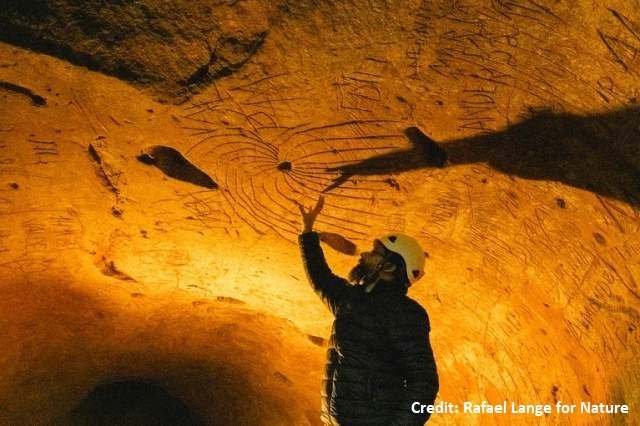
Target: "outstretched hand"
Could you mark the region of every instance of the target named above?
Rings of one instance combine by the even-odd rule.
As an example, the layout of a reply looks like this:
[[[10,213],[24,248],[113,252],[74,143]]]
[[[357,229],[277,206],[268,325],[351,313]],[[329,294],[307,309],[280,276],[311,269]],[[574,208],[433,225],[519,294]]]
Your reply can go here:
[[[322,209],[324,204],[324,196],[321,195],[318,200],[315,206],[307,210],[306,211],[304,207],[301,203],[297,202],[295,203],[297,204],[302,216],[304,227],[304,232],[309,232],[313,230],[313,226],[318,215]]]

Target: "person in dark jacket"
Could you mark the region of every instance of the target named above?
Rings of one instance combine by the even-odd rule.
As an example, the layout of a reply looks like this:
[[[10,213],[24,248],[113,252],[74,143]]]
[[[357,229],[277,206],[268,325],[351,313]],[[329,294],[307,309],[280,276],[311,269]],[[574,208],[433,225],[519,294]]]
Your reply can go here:
[[[419,413],[420,404],[433,405],[439,388],[439,381],[429,337],[430,325],[426,310],[406,295],[408,287],[423,276],[425,253],[413,238],[400,234],[392,234],[374,241],[373,251],[361,253],[359,263],[349,272],[349,281],[333,274],[326,262],[320,244],[319,234],[313,231],[313,225],[325,202],[321,196],[315,207],[307,211],[299,204],[305,228],[299,238],[302,257],[308,278],[313,288],[335,317],[330,338],[322,392],[321,419],[326,425],[423,425],[430,416],[427,412]]]

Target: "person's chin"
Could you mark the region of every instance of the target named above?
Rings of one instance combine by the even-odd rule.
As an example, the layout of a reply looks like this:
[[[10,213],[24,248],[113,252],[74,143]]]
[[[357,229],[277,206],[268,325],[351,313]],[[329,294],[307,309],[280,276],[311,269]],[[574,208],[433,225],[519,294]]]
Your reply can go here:
[[[353,285],[359,285],[361,278],[365,276],[365,270],[362,265],[355,265],[357,266],[353,267],[349,273],[348,278],[349,282]]]

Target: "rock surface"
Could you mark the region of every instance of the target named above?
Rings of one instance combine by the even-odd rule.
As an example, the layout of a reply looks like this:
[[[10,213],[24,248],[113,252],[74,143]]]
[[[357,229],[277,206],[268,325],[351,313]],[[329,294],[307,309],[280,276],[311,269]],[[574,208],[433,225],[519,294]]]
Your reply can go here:
[[[319,425],[319,390],[331,316],[307,285],[295,241],[302,226],[296,202],[310,205],[324,192],[327,203],[316,224],[344,254],[324,246],[335,273],[345,276],[357,258],[345,254],[369,249],[373,237],[393,231],[415,235],[428,253],[426,276],[409,291],[431,314],[432,342],[442,382],[439,400],[453,402],[579,403],[583,401],[630,404],[630,415],[436,415],[430,424],[633,424],[639,422],[640,218],[640,3],[636,1],[464,1],[224,2],[70,2],[12,2],[0,15],[20,33],[0,48],[0,118],[0,424],[44,424],[53,419],[70,419],[95,388],[124,381],[155,382],[208,424]],[[233,38],[257,49],[219,47],[220,60],[211,63],[194,96],[185,81],[211,60],[204,21],[212,24],[209,45]],[[153,168],[137,158],[151,147],[170,147],[172,154]],[[242,64],[228,72],[219,73],[225,63]],[[207,176],[216,188],[194,184]],[[139,19],[144,6],[153,19]],[[119,31],[128,36],[108,44]]]
[[[269,23],[279,3],[264,1],[213,1],[203,0],[179,2],[152,0],[135,1],[127,0],[29,0],[9,3],[0,9],[0,39],[54,55],[152,89],[158,98],[180,102],[218,78],[229,75],[241,67],[261,46],[269,31]]]

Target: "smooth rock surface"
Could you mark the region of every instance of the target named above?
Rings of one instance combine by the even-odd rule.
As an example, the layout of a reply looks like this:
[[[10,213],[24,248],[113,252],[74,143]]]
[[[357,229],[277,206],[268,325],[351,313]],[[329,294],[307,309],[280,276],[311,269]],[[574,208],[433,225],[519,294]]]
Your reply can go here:
[[[127,380],[153,380],[208,424],[319,425],[320,383],[331,316],[307,285],[295,241],[302,226],[294,200],[310,205],[330,186],[317,229],[341,235],[367,251],[374,237],[395,230],[416,236],[428,253],[426,276],[409,291],[430,312],[431,338],[441,379],[440,401],[531,404],[629,403],[630,415],[435,415],[429,424],[602,424],[638,421],[640,284],[640,2],[636,1],[353,1],[343,2],[300,2],[278,8],[278,24],[254,2],[228,2],[213,11],[245,7],[255,25],[246,37],[269,30],[259,49],[229,75],[218,75],[187,103],[175,82],[185,78],[174,67],[191,48],[148,39],[149,28],[112,48],[138,73],[152,72],[159,77],[147,86],[99,73],[42,53],[9,44],[0,44],[0,80],[25,90],[0,85],[0,387],[0,418],[4,424],[43,424],[71,413],[97,386]],[[213,189],[174,177],[137,159],[152,146],[169,147],[217,184]],[[90,47],[104,39],[84,32],[83,41],[51,29],[65,43],[96,61],[102,48]],[[344,276],[357,259],[324,247],[334,271]],[[107,12],[127,2],[113,2],[96,14],[108,35],[114,31]],[[174,28],[179,17],[159,14],[158,25]],[[156,61],[155,49],[170,52],[177,62]],[[71,20],[67,34],[80,34],[81,24]],[[193,39],[202,60],[210,53]],[[47,101],[38,106],[29,93]],[[159,92],[171,103],[158,103]],[[177,9],[197,4],[179,2]]]

